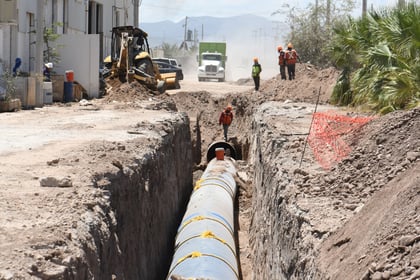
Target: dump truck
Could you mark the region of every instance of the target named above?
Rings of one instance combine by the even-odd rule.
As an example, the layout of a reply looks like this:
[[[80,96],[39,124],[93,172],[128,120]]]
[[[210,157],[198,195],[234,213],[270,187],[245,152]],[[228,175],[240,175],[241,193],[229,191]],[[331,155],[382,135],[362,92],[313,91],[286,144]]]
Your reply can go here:
[[[221,82],[225,81],[225,70],[227,58],[226,53],[226,42],[199,42],[199,53],[197,57],[199,66],[198,67],[198,81],[203,81],[213,79],[215,79]]]
[[[145,85],[152,90],[156,90],[162,93],[167,89],[176,88],[180,88],[179,81],[177,80],[176,73],[167,73],[163,74],[159,72],[158,65],[152,61],[148,42],[147,38],[148,34],[139,28],[131,26],[120,26],[112,28],[111,50],[111,54],[104,59],[104,64],[103,77],[108,84],[115,85],[115,80],[122,83],[131,82],[135,80]]]

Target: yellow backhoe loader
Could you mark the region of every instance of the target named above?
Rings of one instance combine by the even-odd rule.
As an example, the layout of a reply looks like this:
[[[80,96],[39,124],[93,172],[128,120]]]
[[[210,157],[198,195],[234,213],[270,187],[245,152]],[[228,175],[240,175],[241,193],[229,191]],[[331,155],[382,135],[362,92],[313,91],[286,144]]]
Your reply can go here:
[[[119,26],[112,29],[111,51],[111,55],[105,58],[103,76],[107,82],[117,79],[122,83],[136,80],[151,89],[156,90],[162,93],[167,89],[180,88],[179,82],[176,77],[176,73],[169,73],[161,74],[157,65],[151,60],[149,46],[147,39],[148,34],[141,29],[131,26]]]

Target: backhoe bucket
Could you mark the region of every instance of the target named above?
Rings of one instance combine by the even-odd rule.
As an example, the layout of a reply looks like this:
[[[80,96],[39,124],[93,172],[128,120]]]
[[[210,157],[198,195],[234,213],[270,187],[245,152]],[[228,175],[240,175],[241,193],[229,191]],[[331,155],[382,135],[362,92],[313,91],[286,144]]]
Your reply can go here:
[[[176,73],[163,73],[165,74],[160,74],[162,80],[164,80],[166,84],[166,88],[169,89],[176,89],[180,88],[179,81],[177,80]]]

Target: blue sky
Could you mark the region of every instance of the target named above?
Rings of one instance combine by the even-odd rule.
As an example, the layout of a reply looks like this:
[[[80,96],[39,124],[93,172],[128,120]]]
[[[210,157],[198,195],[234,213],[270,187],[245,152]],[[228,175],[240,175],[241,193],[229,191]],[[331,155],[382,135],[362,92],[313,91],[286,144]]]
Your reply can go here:
[[[262,16],[274,20],[283,20],[281,15],[271,16],[272,12],[282,8],[283,4],[289,2],[284,0],[142,0],[140,8],[140,22],[155,22],[167,20],[177,22],[187,17],[207,16],[220,17],[227,17],[246,14],[252,14]],[[382,7],[388,5],[394,5],[398,0],[368,0],[368,7]],[[300,4],[290,4],[300,8],[304,8],[310,3],[315,1],[304,0],[302,1],[294,1]],[[356,0],[357,6],[355,13],[356,15],[361,8],[362,0]]]

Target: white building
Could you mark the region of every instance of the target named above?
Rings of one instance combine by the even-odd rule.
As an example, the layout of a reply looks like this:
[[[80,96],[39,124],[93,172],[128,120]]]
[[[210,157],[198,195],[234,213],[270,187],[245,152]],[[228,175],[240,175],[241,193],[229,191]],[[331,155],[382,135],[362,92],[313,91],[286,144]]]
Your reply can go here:
[[[116,26],[129,25],[138,26],[139,0],[98,0],[94,1],[88,0],[0,0],[0,60],[5,67],[11,70],[18,56],[22,61],[20,71],[30,73],[35,72],[37,19],[37,2],[42,1],[43,11],[42,25],[48,28],[53,28],[56,33],[60,35],[56,42],[60,60],[60,62],[54,64],[54,72],[63,76],[66,70],[74,70],[74,78],[87,90],[89,97],[98,97],[99,89],[99,70],[101,62],[109,53],[112,27]],[[47,48],[44,43],[44,50]],[[50,61],[42,61],[46,63]]]

